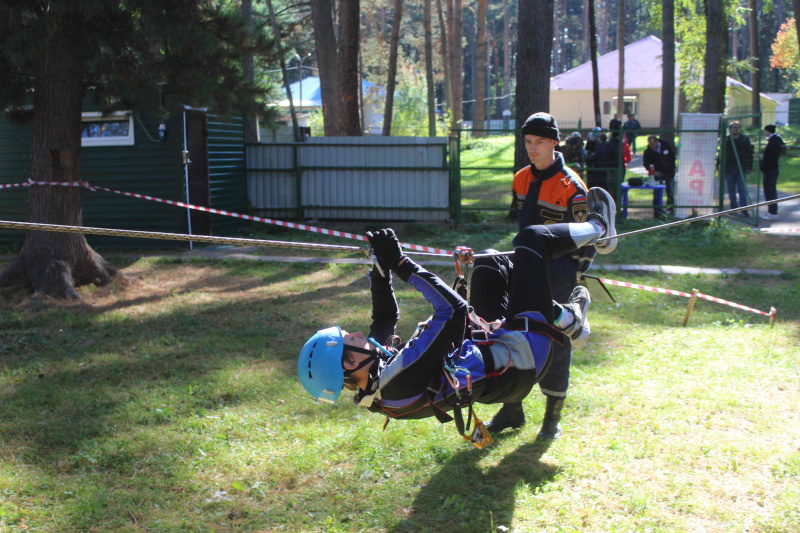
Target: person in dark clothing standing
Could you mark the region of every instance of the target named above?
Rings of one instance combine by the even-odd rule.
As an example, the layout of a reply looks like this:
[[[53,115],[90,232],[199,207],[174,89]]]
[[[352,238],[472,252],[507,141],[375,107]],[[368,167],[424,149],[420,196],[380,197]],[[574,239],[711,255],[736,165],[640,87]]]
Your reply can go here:
[[[777,191],[777,184],[779,172],[779,159],[784,150],[785,144],[782,138],[776,132],[776,125],[770,124],[764,127],[764,131],[767,138],[767,144],[763,152],[760,164],[760,169],[763,174],[763,184],[764,196],[766,201],[775,200],[778,198]],[[778,219],[778,204],[770,204],[768,207],[768,212],[762,216],[763,219],[770,220]]]
[[[676,159],[675,152],[670,143],[666,140],[660,139],[654,135],[648,136],[648,145],[643,154],[643,163],[646,169],[650,171],[657,181],[666,185],[667,199],[667,204],[674,207],[674,191],[675,181]]]
[[[520,231],[530,225],[547,225],[565,222],[583,222],[586,218],[587,187],[579,176],[565,165],[563,158],[555,149],[559,141],[559,132],[557,122],[553,116],[540,112],[530,116],[522,127],[521,132],[531,165],[520,170],[515,174],[512,189],[513,199]],[[568,390],[572,348],[584,343],[586,338],[579,338],[555,347],[550,368],[539,384],[542,392],[546,397],[546,408],[539,439],[555,439],[561,435],[560,416]],[[592,247],[583,247],[574,252],[553,258],[548,265],[550,287],[553,299],[564,302],[569,301],[576,288],[578,275],[589,268],[595,251]],[[525,416],[521,402],[506,402],[486,427],[491,431],[496,432],[506,428],[519,428],[525,424]]]
[[[589,187],[602,187],[613,196],[616,196],[618,182],[618,178],[620,174],[620,165],[624,166],[624,157],[619,156],[622,150],[624,152],[623,144],[620,141],[620,133],[612,131],[610,138],[599,146],[596,153],[595,164],[597,168],[602,169],[602,179],[596,180],[600,176],[595,176],[596,181],[590,181]]]
[[[749,205],[745,175],[752,172],[753,164],[754,148],[748,137],[741,133],[741,124],[733,121],[729,126],[730,133],[726,141],[725,164],[725,172],[726,184],[730,201],[730,208],[734,209],[741,206]],[[748,211],[741,211],[742,216],[749,216]]]
[[[632,154],[636,155],[636,146],[637,130],[641,130],[641,126],[639,122],[633,114],[627,114],[628,119],[622,126],[625,131],[625,136],[628,141],[631,148]]]

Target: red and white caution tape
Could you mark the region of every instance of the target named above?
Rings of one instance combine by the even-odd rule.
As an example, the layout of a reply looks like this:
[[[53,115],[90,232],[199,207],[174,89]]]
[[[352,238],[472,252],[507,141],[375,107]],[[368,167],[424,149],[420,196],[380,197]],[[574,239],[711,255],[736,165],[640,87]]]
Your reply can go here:
[[[800,228],[781,228],[777,227],[775,228],[757,228],[756,231],[768,233],[800,233]]]
[[[661,288],[653,287],[602,278],[598,278],[604,283],[617,286],[649,291],[664,294],[686,297],[691,298],[693,294],[681,291],[677,291]],[[768,316],[774,316],[776,312],[773,307],[770,313],[762,311],[712,296],[697,292],[693,296],[732,307],[753,313]]]
[[[142,194],[128,192],[92,185],[85,181],[75,182],[41,182],[30,180],[26,183],[3,185],[0,188],[8,188],[22,186],[80,186],[92,191],[103,191],[135,198],[196,210],[258,222],[338,237],[368,242],[367,237],[351,233],[332,230],[278,220],[247,215],[171,200],[164,199]],[[401,243],[404,248],[416,251],[452,257],[452,251],[430,247],[405,243]]]

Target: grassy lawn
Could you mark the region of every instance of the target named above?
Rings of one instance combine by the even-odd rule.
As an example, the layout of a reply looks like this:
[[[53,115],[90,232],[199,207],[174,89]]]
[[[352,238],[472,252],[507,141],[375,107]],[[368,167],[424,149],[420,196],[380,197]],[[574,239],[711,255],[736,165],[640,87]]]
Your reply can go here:
[[[21,291],[0,290],[0,532],[439,532],[545,531],[550,532],[795,532],[800,530],[800,372],[800,284],[795,273],[800,239],[758,234],[726,225],[687,225],[621,240],[618,252],[597,262],[600,276],[682,291],[694,289],[758,309],[779,308],[779,320],[771,328],[766,317],[699,300],[687,328],[681,327],[687,299],[611,286],[618,303],[592,305],[592,338],[574,357],[562,438],[549,446],[535,441],[543,408],[542,395],[535,393],[525,400],[530,425],[501,435],[482,452],[465,445],[452,426],[429,420],[391,423],[382,431],[383,418],[352,405],[346,393],[336,406],[314,404],[295,380],[296,351],[313,331],[336,322],[353,332],[369,326],[369,294],[363,265],[108,257],[134,281],[103,288],[85,287],[83,304],[31,303]],[[400,235],[404,241],[450,249],[459,244],[508,249],[514,231],[511,224],[448,228],[406,224]],[[675,276],[602,271],[611,263],[630,262],[783,269],[784,275]],[[396,289],[403,314],[399,333],[405,338],[430,311],[421,296],[400,282]],[[478,405],[478,416],[488,419],[497,407]],[[453,279],[452,267],[432,266],[446,279]],[[621,232],[648,222],[628,221]]]

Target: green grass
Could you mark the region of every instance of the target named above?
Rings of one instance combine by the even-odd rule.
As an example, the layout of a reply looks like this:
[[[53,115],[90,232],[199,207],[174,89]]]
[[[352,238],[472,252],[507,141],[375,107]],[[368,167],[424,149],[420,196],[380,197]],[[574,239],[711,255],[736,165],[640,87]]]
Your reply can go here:
[[[294,375],[297,350],[312,331],[335,322],[355,331],[369,325],[369,297],[364,265],[110,258],[138,283],[82,289],[85,303],[28,302],[22,292],[4,289],[0,306],[0,532],[374,532],[491,532],[501,525],[513,531],[638,532],[749,531],[790,533],[800,530],[800,422],[800,370],[800,297],[795,266],[800,240],[693,224],[674,234],[653,233],[620,241],[618,252],[597,263],[643,259],[650,263],[786,268],[782,276],[669,276],[597,271],[601,276],[682,291],[694,289],[759,309],[779,308],[779,321],[771,328],[766,317],[699,300],[687,328],[681,327],[688,300],[658,293],[611,287],[618,304],[592,304],[592,340],[574,355],[570,393],[564,417],[564,437],[549,446],[535,442],[543,406],[538,392],[524,400],[530,423],[524,429],[500,434],[493,445],[480,452],[460,440],[452,427],[429,420],[391,423],[382,431],[383,418],[352,405],[345,396],[336,406],[318,405],[306,397]],[[453,247],[456,243],[508,249],[512,228],[473,225],[452,231],[428,225],[409,225],[400,238],[414,243]],[[399,283],[398,298],[403,314],[398,332],[406,337],[430,309],[418,294]],[[496,407],[478,405],[478,416],[489,418]],[[452,267],[431,267],[450,280]]]

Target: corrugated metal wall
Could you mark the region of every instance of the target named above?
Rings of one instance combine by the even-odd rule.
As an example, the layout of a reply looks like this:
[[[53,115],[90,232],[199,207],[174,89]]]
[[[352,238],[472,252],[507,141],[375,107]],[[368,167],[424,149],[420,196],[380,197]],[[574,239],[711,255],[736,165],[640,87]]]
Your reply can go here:
[[[166,134],[162,141],[158,142],[158,127],[161,121],[155,114],[137,113],[134,117],[135,146],[102,146],[82,148],[82,178],[92,184],[127,192],[143,194],[165,199],[181,201],[184,195],[182,164],[183,137],[182,119],[179,115],[168,120]],[[184,232],[186,227],[185,211],[178,207],[106,192],[95,192],[83,190],[83,224],[89,226],[162,232]],[[135,247],[139,246],[164,247],[168,241],[143,240],[120,237],[87,236],[90,245]]]
[[[207,119],[208,139],[209,178],[211,207],[219,209],[243,214],[247,213],[248,206],[245,151],[244,142],[244,121],[241,117],[225,120],[210,114]],[[214,235],[235,235],[241,227],[248,223],[241,219],[219,215],[212,215],[212,231]]]
[[[30,174],[30,143],[31,129],[29,125],[12,124],[4,117],[0,117],[0,184],[11,184],[27,182]],[[17,187],[8,189],[0,189],[0,218],[13,221],[25,221],[27,217],[27,187]],[[0,234],[0,244],[7,245],[21,242],[25,232],[2,230]]]
[[[248,193],[252,208],[264,216],[312,219],[398,220],[439,221],[448,219],[450,186],[447,159],[447,138],[362,137],[332,138],[312,138],[305,143],[248,145],[247,149],[248,173]]]
[[[185,184],[182,157],[184,147],[182,114],[176,114],[166,121],[167,130],[163,141],[158,141],[158,126],[162,121],[155,114],[137,113],[134,119],[135,146],[95,146],[82,148],[82,178],[92,184],[113,189],[177,201],[185,201]],[[247,202],[243,121],[239,119],[221,120],[217,117],[208,116],[208,134],[211,207],[242,213],[246,212]],[[187,232],[187,217],[185,208],[104,192],[83,190],[83,221],[86,226],[178,233]],[[0,116],[0,184],[26,182],[29,175],[31,126],[13,124]],[[27,188],[0,189],[0,219],[23,221],[27,219]],[[116,237],[86,236],[92,246],[158,247],[186,246],[186,243]],[[214,235],[233,235],[246,221],[214,214]],[[25,233],[1,230],[0,244],[20,244]]]

